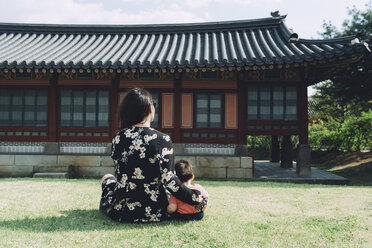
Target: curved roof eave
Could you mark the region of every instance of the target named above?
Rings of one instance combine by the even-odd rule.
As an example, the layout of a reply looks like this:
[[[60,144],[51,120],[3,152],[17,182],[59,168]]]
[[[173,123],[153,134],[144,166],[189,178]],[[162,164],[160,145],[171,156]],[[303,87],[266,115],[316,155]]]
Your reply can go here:
[[[284,21],[286,17],[277,14],[272,17],[249,20],[198,23],[133,25],[81,25],[0,23],[0,68],[68,68],[106,68],[199,68],[277,65],[302,63],[353,54],[361,54],[367,49],[364,43],[360,43],[356,36],[322,40],[302,39],[285,25]]]

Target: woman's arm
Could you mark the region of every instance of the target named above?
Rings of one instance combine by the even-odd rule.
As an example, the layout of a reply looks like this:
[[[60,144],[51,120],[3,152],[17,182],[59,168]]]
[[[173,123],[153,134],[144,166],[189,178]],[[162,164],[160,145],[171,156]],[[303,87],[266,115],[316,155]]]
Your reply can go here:
[[[168,191],[178,199],[182,201],[191,205],[199,205],[203,198],[199,197],[200,193],[199,191],[190,189],[181,182],[177,176],[174,171],[174,161],[173,146],[169,136],[164,136],[160,142],[159,150],[159,154],[157,154],[159,161],[161,176],[161,181]]]

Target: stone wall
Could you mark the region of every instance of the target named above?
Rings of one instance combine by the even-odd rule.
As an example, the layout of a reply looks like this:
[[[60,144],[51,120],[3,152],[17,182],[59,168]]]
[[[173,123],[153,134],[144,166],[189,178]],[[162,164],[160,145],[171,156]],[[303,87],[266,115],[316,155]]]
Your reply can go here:
[[[34,173],[39,171],[42,166],[46,167],[54,172],[60,171],[62,167],[73,167],[74,177],[95,178],[100,177],[107,173],[114,173],[113,162],[109,154],[110,148],[108,144],[104,153],[100,154],[95,153],[89,154],[63,153],[60,144],[50,143],[46,143],[45,149],[39,153],[21,153],[16,149],[16,153],[12,152],[0,153],[0,177],[32,177]],[[189,161],[193,165],[196,178],[201,179],[228,179],[241,180],[248,179],[253,177],[253,159],[244,155],[246,154],[224,155],[192,154],[185,153],[184,148],[182,144],[175,144],[175,160],[184,159]]]
[[[53,170],[53,165],[56,172],[58,166],[65,166],[72,165],[74,173],[76,177],[87,177],[92,178],[100,177],[107,173],[114,173],[112,160],[110,156],[71,155],[40,155],[2,154],[0,157],[0,177],[32,177],[33,173],[37,172],[37,168],[41,166],[47,166]],[[253,174],[253,161],[251,157],[203,156],[191,155],[193,156],[183,155],[176,155],[174,159],[178,160],[182,159],[187,160],[193,165],[195,174],[197,178],[214,179],[245,179],[252,178]]]
[[[53,166],[57,168],[50,172],[58,171],[58,166],[63,166],[72,165],[75,177],[97,178],[102,176],[107,173],[114,173],[113,164],[111,157],[106,155],[104,156],[80,155],[36,155],[31,154],[27,155],[15,154],[6,154],[8,155],[0,154],[0,177],[32,177],[34,172],[37,172],[37,168],[41,166],[47,166],[53,170]]]
[[[193,165],[194,171],[196,178],[207,179],[248,179],[253,177],[253,157],[244,157],[222,156],[217,156],[181,155],[176,155],[174,160],[178,160],[182,159],[187,160]]]

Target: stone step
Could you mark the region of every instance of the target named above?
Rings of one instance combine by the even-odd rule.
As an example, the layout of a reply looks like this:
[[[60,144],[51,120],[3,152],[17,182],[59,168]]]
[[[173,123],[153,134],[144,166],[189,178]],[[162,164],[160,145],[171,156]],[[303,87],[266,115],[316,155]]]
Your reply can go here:
[[[35,173],[40,172],[66,172],[70,173],[73,172],[73,166],[71,165],[38,165],[33,167],[33,170]]]
[[[70,178],[70,174],[67,172],[36,172],[38,173],[34,173],[33,176],[35,178]]]

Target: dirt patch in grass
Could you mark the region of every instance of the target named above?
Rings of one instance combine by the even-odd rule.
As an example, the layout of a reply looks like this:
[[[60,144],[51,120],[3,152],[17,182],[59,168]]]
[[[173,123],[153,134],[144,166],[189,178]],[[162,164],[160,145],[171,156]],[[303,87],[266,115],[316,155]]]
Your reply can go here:
[[[372,152],[345,152],[347,153],[339,152],[322,152],[316,151],[318,152],[312,152],[311,157],[311,162],[313,167],[329,171],[335,174],[345,177],[349,179],[352,185],[367,185],[372,186]]]

